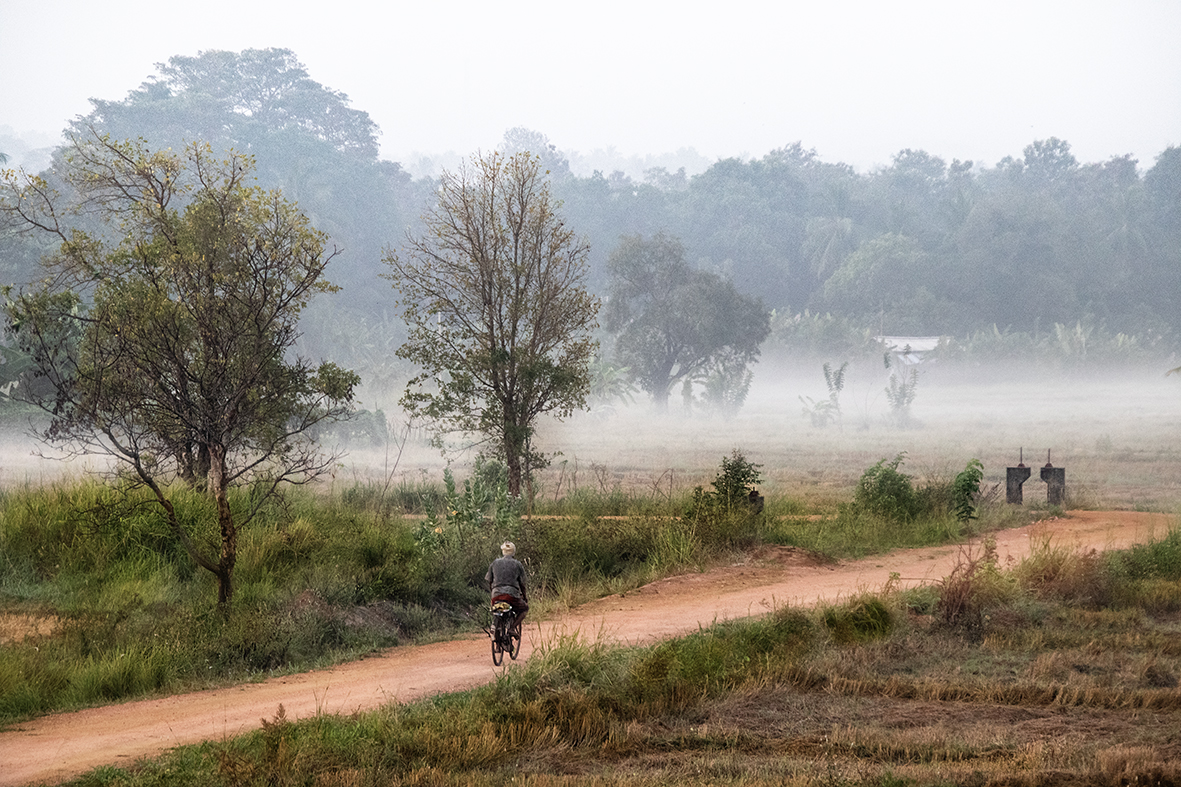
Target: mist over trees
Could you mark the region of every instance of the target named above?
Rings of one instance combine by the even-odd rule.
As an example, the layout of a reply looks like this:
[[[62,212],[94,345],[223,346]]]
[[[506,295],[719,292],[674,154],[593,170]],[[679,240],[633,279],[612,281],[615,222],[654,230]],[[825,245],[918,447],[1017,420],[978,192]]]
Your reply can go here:
[[[1181,148],[1169,148],[1149,163],[1118,155],[1101,162],[1079,162],[1066,139],[1040,139],[996,163],[949,160],[915,148],[898,151],[888,166],[862,173],[795,142],[752,159],[721,159],[695,175],[654,165],[639,178],[617,171],[576,174],[587,159],[530,128],[512,128],[495,148],[505,155],[527,152],[539,158],[569,228],[589,240],[586,285],[592,294],[607,296],[611,287],[610,257],[624,238],[677,238],[689,269],[714,276],[773,311],[771,341],[784,345],[815,343],[820,333],[917,335],[1020,337],[1013,348],[1039,336],[1110,336],[1114,347],[1133,347],[1166,357],[1177,349],[1181,318],[1174,305],[1181,290]],[[385,287],[375,286],[387,247],[423,230],[421,218],[437,200],[438,180],[411,177],[401,165],[378,158],[379,130],[362,109],[351,107],[345,94],[316,83],[290,50],[270,49],[203,53],[158,64],[157,74],[121,99],[93,99],[94,111],[72,124],[73,131],[91,127],[116,139],[143,137],[151,147],[177,149],[195,140],[253,156],[260,186],[281,188],[341,250],[332,278],[346,291],[337,304],[314,303],[304,315],[301,348],[307,355],[329,357],[361,372],[367,388],[385,395],[413,375],[413,369],[394,355],[407,333]],[[36,261],[46,248],[0,229],[0,271],[8,283],[21,285],[37,277]],[[603,348],[622,347],[609,335]]]
[[[1179,327],[1170,302],[1178,291],[1181,149],[1169,148],[1144,172],[1126,155],[1095,164],[1079,164],[1065,141],[1051,138],[1029,144],[1020,158],[1008,158],[990,168],[910,150],[899,151],[890,166],[865,174],[823,161],[796,144],[751,161],[725,160],[680,186],[659,186],[658,172],[646,183],[600,178],[563,180],[559,192],[566,198],[572,223],[582,217],[591,234],[594,264],[602,271],[615,240],[607,233],[648,234],[663,231],[681,238],[694,265],[726,275],[742,293],[760,296],[780,313],[830,311],[881,332],[961,335],[993,327],[1021,331],[1050,330],[1054,323],[1083,321],[1118,332],[1163,335]]]

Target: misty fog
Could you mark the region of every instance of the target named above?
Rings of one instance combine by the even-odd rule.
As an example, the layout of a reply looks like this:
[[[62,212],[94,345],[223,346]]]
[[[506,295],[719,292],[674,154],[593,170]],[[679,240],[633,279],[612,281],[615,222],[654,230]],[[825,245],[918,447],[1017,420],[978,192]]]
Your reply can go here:
[[[985,466],[985,486],[1004,483],[1005,468],[1022,460],[1036,471],[1024,488],[1027,503],[1045,500],[1036,470],[1049,461],[1066,469],[1069,494],[1079,506],[1181,508],[1181,375],[1166,375],[1163,365],[1134,366],[1107,373],[1065,374],[1011,364],[968,368],[932,363],[919,364],[912,425],[902,430],[891,425],[885,393],[889,373],[877,357],[851,364],[840,400],[841,421],[820,428],[811,423],[800,397],[818,400],[827,396],[820,361],[758,363],[746,403],[733,418],[714,415],[698,406],[687,410],[679,395],[671,397],[668,413],[658,414],[641,392],[630,405],[616,405],[609,413],[580,413],[562,422],[547,417],[538,424],[537,448],[555,455],[549,468],[538,474],[537,495],[550,498],[569,492],[572,486],[661,496],[684,492],[713,479],[722,458],[737,449],[762,468],[764,491],[843,499],[868,466],[906,452],[901,470],[918,478],[954,476],[973,457]],[[405,422],[396,405],[399,389],[388,389],[363,404],[384,408],[392,438],[384,445],[334,446],[344,452],[334,472],[320,483],[323,491],[339,490],[358,483],[441,483],[443,468],[452,466],[458,478],[466,477],[479,450],[453,441],[445,455],[429,444],[425,431],[403,432]],[[4,440],[0,486],[36,485],[85,476],[102,477],[111,464],[100,457],[69,458],[10,427]]]
[[[1169,146],[1149,161],[1115,150],[1102,160],[1079,160],[1067,139],[1038,134],[997,162],[948,158],[905,146],[886,164],[866,171],[823,156],[803,140],[748,155],[710,161],[691,148],[639,155],[605,147],[579,152],[527,127],[507,128],[497,150],[536,154],[549,175],[566,224],[590,243],[586,287],[606,299],[614,286],[609,260],[626,239],[666,234],[682,243],[690,267],[723,280],[766,310],[770,327],[748,392],[729,418],[705,405],[702,377],[696,377],[689,407],[674,384],[667,414],[656,415],[643,389],[632,387],[633,401],[590,402],[592,412],[538,424],[537,447],[555,458],[538,479],[541,494],[559,494],[571,484],[658,491],[709,481],[722,456],[737,448],[762,467],[769,487],[847,488],[871,463],[906,452],[906,472],[953,473],[978,457],[994,481],[1016,462],[1063,465],[1079,499],[1127,494],[1124,504],[1177,497],[1173,455],[1181,378],[1165,376],[1181,349],[1181,221],[1181,148]],[[282,188],[341,251],[327,275],[343,291],[317,299],[302,317],[301,356],[337,362],[361,375],[358,408],[383,411],[395,436],[404,422],[397,405],[402,385],[415,371],[395,355],[406,335],[383,258],[423,228],[419,219],[436,198],[439,172],[459,165],[468,154],[417,154],[400,163],[380,159],[377,124],[345,95],[319,84],[291,49],[264,49],[174,57],[125,98],[98,98],[67,130],[94,130],[176,149],[191,139],[252,151],[260,185]],[[386,446],[350,446],[330,485],[384,478],[437,480],[448,459],[462,468],[478,452],[455,443],[445,458],[416,430]],[[945,359],[920,365],[907,429],[892,421],[885,370],[873,334],[942,337],[955,351]],[[0,483],[35,483],[103,469],[100,460],[43,460],[24,439],[10,439]],[[48,250],[24,233],[0,233],[4,283],[25,287],[42,276],[37,260]],[[821,364],[851,362],[838,418],[818,427],[803,410],[828,398]],[[33,170],[51,163],[52,142],[0,128],[0,153]],[[600,362],[621,376],[631,368],[618,357],[618,334],[599,332]],[[214,60],[234,90],[208,76]],[[287,85],[290,96],[269,91],[271,82]],[[739,382],[745,368],[725,372]]]

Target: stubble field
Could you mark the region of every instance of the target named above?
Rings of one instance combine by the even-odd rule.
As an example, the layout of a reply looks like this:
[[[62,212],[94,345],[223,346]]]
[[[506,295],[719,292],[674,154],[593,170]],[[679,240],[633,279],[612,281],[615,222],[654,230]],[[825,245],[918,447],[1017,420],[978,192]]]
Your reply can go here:
[[[736,448],[762,467],[765,491],[801,497],[816,505],[843,500],[868,466],[906,452],[902,470],[918,478],[955,476],[972,457],[984,463],[986,484],[1004,484],[1005,468],[1023,461],[1035,471],[1025,486],[1026,504],[1045,503],[1045,489],[1036,471],[1048,461],[1065,468],[1070,506],[1171,511],[1181,506],[1181,377],[1165,375],[1163,366],[1130,370],[1104,377],[1068,377],[1030,369],[1025,372],[922,368],[912,409],[913,426],[902,430],[892,426],[881,368],[853,369],[841,395],[841,422],[817,429],[805,415],[800,396],[822,401],[828,396],[820,369],[802,368],[790,374],[759,366],[747,403],[732,419],[710,414],[698,406],[689,413],[678,395],[671,396],[667,414],[657,414],[641,394],[632,405],[617,405],[610,415],[579,414],[565,422],[542,422],[537,442],[542,451],[559,453],[539,476],[539,495],[557,498],[576,486],[606,493],[615,488],[664,496],[710,481],[721,459]],[[395,466],[396,451],[355,451],[343,464],[337,479],[378,478],[389,472],[401,480],[438,479],[446,460],[422,441],[411,440]],[[474,450],[456,455],[461,465],[475,456]]]

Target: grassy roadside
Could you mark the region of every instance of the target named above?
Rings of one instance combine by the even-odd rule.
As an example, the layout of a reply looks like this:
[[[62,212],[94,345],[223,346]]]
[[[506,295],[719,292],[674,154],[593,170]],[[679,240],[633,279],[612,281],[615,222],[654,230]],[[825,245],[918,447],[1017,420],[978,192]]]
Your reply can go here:
[[[862,596],[837,606],[811,610],[781,609],[760,619],[731,622],[648,648],[616,649],[593,642],[558,639],[523,666],[480,689],[358,715],[289,722],[279,708],[261,731],[235,739],[183,748],[164,758],[125,769],[103,768],[75,782],[80,785],[358,785],[373,784],[482,785],[734,784],[749,785],[1084,785],[1177,784],[1181,777],[1181,530],[1152,544],[1102,556],[1046,547],[1007,571],[989,553],[962,565],[939,587]]]
[[[979,520],[961,521],[954,516],[948,495],[950,478],[907,482],[904,510],[879,511],[856,496],[835,510],[813,508],[791,496],[771,496],[762,515],[692,493],[665,496],[577,491],[539,507],[528,518],[496,509],[493,479],[476,477],[460,488],[352,486],[329,494],[296,489],[267,509],[241,536],[235,605],[227,617],[213,608],[212,581],[181,552],[148,498],[88,481],[0,492],[0,635],[12,630],[0,652],[0,723],[65,709],[243,681],[329,665],[402,643],[435,639],[476,628],[484,612],[483,574],[501,539],[513,538],[528,563],[539,612],[631,588],[676,572],[702,568],[760,543],[791,544],[838,557],[944,542],[1026,521],[1034,513],[981,504]],[[197,528],[197,538],[217,539],[197,524],[212,521],[201,494],[180,497],[179,515]]]

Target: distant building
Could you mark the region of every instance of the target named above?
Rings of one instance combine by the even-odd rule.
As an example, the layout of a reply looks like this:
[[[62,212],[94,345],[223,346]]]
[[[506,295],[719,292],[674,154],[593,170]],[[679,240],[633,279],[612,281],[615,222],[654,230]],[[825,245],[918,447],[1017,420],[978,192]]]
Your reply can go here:
[[[875,336],[874,339],[882,344],[884,348],[898,364],[905,366],[914,366],[923,362],[927,354],[936,349],[945,339],[939,336]]]

